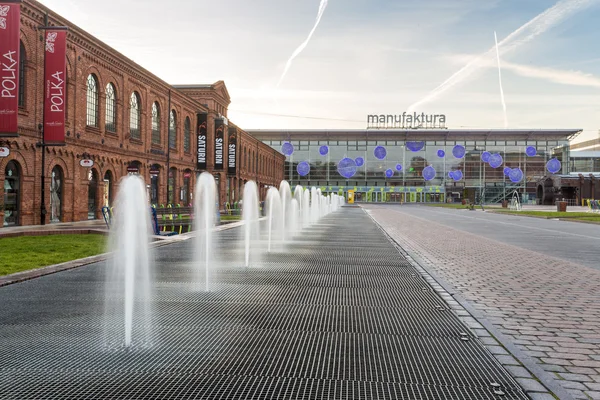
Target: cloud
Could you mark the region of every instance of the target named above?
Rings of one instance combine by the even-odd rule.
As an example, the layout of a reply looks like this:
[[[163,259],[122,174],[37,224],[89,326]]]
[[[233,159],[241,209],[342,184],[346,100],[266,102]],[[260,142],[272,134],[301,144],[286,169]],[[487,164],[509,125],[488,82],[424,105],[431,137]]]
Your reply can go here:
[[[283,72],[276,86],[279,87],[292,64],[294,58],[300,54],[308,44],[319,24],[323,14],[328,4],[328,0],[321,0],[316,20],[314,25],[308,36],[304,42],[295,50],[289,59],[286,64]]]
[[[561,0],[552,7],[548,9],[514,31],[499,43],[498,47],[501,55],[505,54],[516,49],[526,43],[532,40],[549,29],[562,22],[577,12],[593,4],[597,0]],[[434,100],[451,88],[462,82],[485,66],[485,60],[495,53],[497,47],[492,45],[492,48],[480,56],[473,59],[462,68],[451,76],[422,99],[412,104],[408,109],[410,112],[416,110],[416,108]]]

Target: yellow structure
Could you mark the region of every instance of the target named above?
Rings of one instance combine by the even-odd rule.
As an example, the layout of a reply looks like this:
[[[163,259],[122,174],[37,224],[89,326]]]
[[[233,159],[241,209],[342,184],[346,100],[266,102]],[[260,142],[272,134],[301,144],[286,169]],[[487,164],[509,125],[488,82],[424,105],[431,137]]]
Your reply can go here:
[[[354,190],[348,190],[348,204],[354,204]]]

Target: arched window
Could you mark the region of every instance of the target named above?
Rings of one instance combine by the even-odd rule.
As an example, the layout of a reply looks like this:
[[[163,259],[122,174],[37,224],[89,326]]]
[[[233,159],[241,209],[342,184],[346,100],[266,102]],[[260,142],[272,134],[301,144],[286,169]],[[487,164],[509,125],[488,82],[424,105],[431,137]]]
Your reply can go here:
[[[186,117],[185,123],[184,126],[184,152],[190,152],[191,142],[191,121],[189,117]]]
[[[109,83],[106,88],[106,111],[105,126],[105,130],[109,132],[116,132],[116,126],[117,104],[115,86],[111,83]]]
[[[176,149],[176,137],[177,133],[176,131],[177,127],[177,123],[176,119],[177,117],[176,112],[175,110],[171,110],[169,117],[169,147],[172,149]]]
[[[25,48],[22,42],[20,44],[20,49],[19,72],[19,85],[18,100],[18,104],[21,108],[25,106],[25,73],[26,53]]]
[[[141,131],[140,126],[141,118],[140,99],[139,95],[135,92],[133,92],[130,99],[130,134],[131,138],[137,139],[141,139]]]
[[[160,144],[161,140],[160,133],[160,109],[158,103],[154,102],[152,105],[152,119],[151,123],[152,127],[152,144]]]
[[[98,127],[99,101],[98,80],[94,74],[90,74],[87,79],[87,126]]]

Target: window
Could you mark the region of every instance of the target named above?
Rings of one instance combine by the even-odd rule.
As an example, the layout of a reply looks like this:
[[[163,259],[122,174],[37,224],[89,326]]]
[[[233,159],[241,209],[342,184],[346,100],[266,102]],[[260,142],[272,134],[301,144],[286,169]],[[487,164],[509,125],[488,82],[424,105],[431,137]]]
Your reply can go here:
[[[113,84],[109,83],[106,88],[106,109],[105,130],[109,132],[116,132],[116,110],[117,106],[115,88]]]
[[[160,135],[160,111],[159,106],[157,102],[154,102],[152,106],[152,144],[160,144],[161,140]]]
[[[131,138],[137,139],[141,139],[141,134],[140,123],[141,119],[140,100],[139,95],[135,92],[133,92],[130,99],[130,134]]]
[[[97,79],[94,74],[90,74],[87,79],[87,126],[98,127],[99,101],[98,83]]]
[[[19,73],[19,83],[18,102],[18,106],[23,107],[25,106],[25,71],[26,55],[25,48],[22,42],[20,45],[20,50]]]
[[[175,110],[171,110],[169,117],[169,147],[172,149],[176,149],[176,136],[177,134],[176,130],[177,126],[176,119],[176,114]]]
[[[188,152],[190,151],[191,143],[191,122],[189,117],[186,117],[184,128],[184,152]]]

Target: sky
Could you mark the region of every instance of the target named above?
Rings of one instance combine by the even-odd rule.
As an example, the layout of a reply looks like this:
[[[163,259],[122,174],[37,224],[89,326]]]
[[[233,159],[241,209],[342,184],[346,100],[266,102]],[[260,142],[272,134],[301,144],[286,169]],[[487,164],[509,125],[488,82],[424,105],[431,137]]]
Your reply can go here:
[[[195,84],[225,81],[232,100],[228,118],[244,129],[365,129],[368,114],[400,114],[406,110],[429,114],[446,114],[448,128],[574,128],[585,130],[575,142],[600,137],[600,33],[600,0],[328,0],[319,23],[307,44],[293,60],[282,80],[284,69],[293,53],[307,38],[314,27],[322,0],[102,0],[41,0],[43,4],[171,84]],[[501,99],[494,31],[498,38],[506,120]]]

